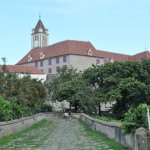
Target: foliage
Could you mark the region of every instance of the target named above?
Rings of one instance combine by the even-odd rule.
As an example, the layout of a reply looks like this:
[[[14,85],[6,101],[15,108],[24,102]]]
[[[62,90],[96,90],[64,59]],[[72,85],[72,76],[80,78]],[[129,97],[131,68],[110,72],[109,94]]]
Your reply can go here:
[[[41,110],[39,111],[44,112],[52,112],[53,108],[51,105],[44,104],[41,108]]]
[[[79,71],[79,74],[75,69],[71,68],[61,67],[58,73],[58,77],[55,79],[48,85],[47,86],[49,90],[49,94],[53,96],[50,98],[54,101],[56,100],[61,101],[65,100],[69,102],[70,104],[70,106],[74,107],[75,111],[76,112],[80,110],[85,112],[92,113],[95,108],[95,103],[92,98],[92,89],[88,87],[87,86],[82,77],[82,75]]]
[[[150,79],[150,72],[148,68],[149,68],[150,64],[150,60],[144,60],[141,62],[129,61],[109,63],[105,64],[101,66],[94,66],[86,70],[83,74],[84,79],[85,79],[88,84],[93,86],[99,93],[97,96],[100,104],[102,103],[109,102],[115,102],[115,104],[112,109],[114,114],[116,118],[121,119],[124,117],[125,112],[129,109],[134,106],[138,106],[141,103],[146,103],[150,104],[150,87],[149,83]]]
[[[141,103],[145,103],[150,104],[150,60],[143,60],[142,62],[128,61],[123,61],[119,62],[109,63],[99,66],[93,66],[83,71],[83,73],[79,72],[72,68],[66,68],[64,67],[59,70],[58,77],[54,80],[48,85],[49,92],[51,96],[51,100],[55,101],[56,100],[61,101],[66,100],[70,102],[71,106],[74,106],[76,111],[82,111],[90,114],[94,112],[97,113],[98,111],[100,116],[101,112],[101,104],[109,102],[116,102],[112,108],[113,115],[118,119],[123,119],[126,112],[131,108],[136,107]]]
[[[4,121],[9,120],[11,119],[12,107],[10,102],[1,97],[0,98],[0,121]]]
[[[125,130],[126,135],[127,134],[135,132],[135,130],[141,127],[148,128],[147,115],[147,108],[150,108],[150,106],[149,106],[146,104],[140,104],[137,108],[133,108],[129,109],[127,113],[125,113],[125,118],[123,120],[123,126]]]
[[[44,86],[41,81],[39,81],[35,79],[33,79],[29,76],[28,75],[21,78],[17,74],[9,73],[6,67],[5,71],[3,70],[4,71],[0,73],[0,96],[10,102],[12,109],[12,118],[14,119],[19,118],[23,116],[27,116],[38,112],[40,107],[43,105],[45,100],[46,94]],[[1,119],[0,121],[2,121]],[[6,118],[7,120],[7,117]]]

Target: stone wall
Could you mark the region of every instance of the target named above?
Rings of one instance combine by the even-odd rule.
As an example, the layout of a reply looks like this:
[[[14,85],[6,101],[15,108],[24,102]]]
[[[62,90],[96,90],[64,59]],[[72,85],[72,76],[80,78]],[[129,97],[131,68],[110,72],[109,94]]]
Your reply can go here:
[[[133,150],[134,150],[135,144],[135,140],[134,135],[124,135],[124,132],[122,128],[121,129],[121,124],[112,122],[108,122],[96,119],[88,116],[89,115],[81,114],[80,119],[88,125],[94,130],[99,131],[102,133],[104,133],[107,137],[112,139],[119,143],[120,143],[126,147],[128,147]]]
[[[28,117],[23,118],[10,121],[4,122],[0,122],[0,137],[2,137],[10,135],[29,127],[33,125],[33,124],[38,122],[42,120],[43,119],[49,119],[47,120],[56,119],[61,119],[63,118],[63,114],[61,113],[42,113]]]
[[[0,122],[0,137],[1,137],[13,134],[26,128],[29,127],[35,123],[36,123],[40,121],[44,118],[44,114],[40,113],[42,114],[39,114],[28,117],[14,120],[5,122]]]

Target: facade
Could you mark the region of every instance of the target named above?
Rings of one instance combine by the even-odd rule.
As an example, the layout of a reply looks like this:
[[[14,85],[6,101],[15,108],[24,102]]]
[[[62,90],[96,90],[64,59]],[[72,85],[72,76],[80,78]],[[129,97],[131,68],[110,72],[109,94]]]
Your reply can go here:
[[[115,53],[99,50],[98,50],[93,46],[91,42],[87,41],[66,40],[66,41],[59,42],[51,45],[48,45],[48,31],[44,26],[40,18],[38,22],[38,23],[32,31],[31,38],[31,50],[16,64],[19,65],[33,66],[39,69],[44,73],[52,75],[57,73],[58,68],[63,66],[72,67],[77,69],[81,71],[88,68],[93,64],[96,65],[101,65],[108,62],[133,60],[140,61],[141,61],[142,58],[150,58],[150,53],[147,51],[137,54],[132,56],[123,54]]]

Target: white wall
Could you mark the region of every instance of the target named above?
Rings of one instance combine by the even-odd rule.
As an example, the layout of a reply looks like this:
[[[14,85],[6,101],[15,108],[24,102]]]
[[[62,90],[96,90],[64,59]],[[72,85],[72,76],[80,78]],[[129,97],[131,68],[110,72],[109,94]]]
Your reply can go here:
[[[30,74],[30,75],[32,79],[42,80],[43,83],[46,79],[46,74]],[[29,75],[29,74],[18,74],[21,79],[23,77]]]

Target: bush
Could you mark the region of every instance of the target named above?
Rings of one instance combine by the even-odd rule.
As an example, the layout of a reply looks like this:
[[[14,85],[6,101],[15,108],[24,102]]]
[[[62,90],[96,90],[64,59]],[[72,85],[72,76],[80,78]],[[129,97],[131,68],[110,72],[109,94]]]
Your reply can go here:
[[[6,121],[11,119],[12,107],[11,103],[3,98],[1,96],[0,98],[0,121]]]
[[[150,108],[150,106],[149,106],[146,104],[141,104],[136,108],[128,109],[130,110],[126,113],[125,114],[125,118],[123,119],[123,123],[122,127],[123,126],[125,130],[125,134],[127,134],[134,133],[136,129],[141,128],[139,127],[143,127],[147,129],[148,129],[147,113],[147,108]]]
[[[53,108],[51,105],[48,105],[46,104],[41,107],[41,112],[52,112]]]

